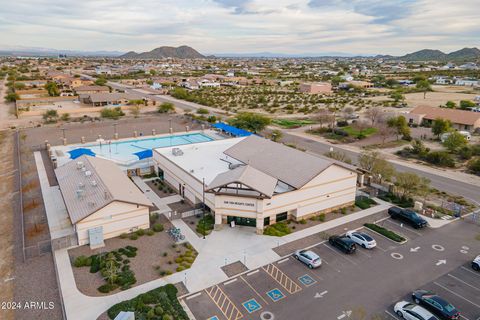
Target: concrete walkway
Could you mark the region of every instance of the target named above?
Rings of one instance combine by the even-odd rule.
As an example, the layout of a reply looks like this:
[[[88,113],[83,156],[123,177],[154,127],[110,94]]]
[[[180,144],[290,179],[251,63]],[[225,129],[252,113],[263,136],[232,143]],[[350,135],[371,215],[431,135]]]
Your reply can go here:
[[[160,213],[164,213],[171,212],[171,208],[167,206],[169,204],[181,201],[182,197],[178,195],[175,195],[162,198],[157,195],[145,182],[142,178],[137,176],[133,176],[132,179],[137,186],[147,197],[159,210]]]

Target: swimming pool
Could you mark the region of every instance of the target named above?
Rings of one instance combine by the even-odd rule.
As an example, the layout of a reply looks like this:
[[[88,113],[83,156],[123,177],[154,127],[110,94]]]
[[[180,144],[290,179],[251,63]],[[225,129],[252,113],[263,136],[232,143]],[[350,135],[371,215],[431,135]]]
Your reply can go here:
[[[68,152],[79,148],[79,147],[92,152],[97,156],[115,161],[122,164],[131,164],[144,159],[151,157],[150,150],[157,148],[182,145],[211,141],[215,139],[201,133],[192,133],[190,134],[174,135],[150,138],[128,140],[124,141],[106,141],[99,143],[82,145],[81,146],[72,146],[65,151]],[[71,153],[69,157],[74,158]]]

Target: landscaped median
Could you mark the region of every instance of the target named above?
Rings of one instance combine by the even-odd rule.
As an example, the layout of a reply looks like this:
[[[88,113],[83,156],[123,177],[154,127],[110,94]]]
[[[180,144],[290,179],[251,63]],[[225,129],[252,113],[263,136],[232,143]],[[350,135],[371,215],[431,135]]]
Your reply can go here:
[[[394,232],[376,224],[369,223],[365,223],[364,226],[369,229],[386,237],[391,240],[399,243],[403,243],[407,241],[407,239],[400,235]]]

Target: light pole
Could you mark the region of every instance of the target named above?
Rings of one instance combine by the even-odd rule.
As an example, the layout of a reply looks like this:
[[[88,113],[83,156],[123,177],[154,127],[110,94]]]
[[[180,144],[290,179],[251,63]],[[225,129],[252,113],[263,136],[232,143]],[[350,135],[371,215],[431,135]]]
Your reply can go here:
[[[114,129],[114,139],[118,139],[117,127],[118,123],[116,121],[113,125]]]

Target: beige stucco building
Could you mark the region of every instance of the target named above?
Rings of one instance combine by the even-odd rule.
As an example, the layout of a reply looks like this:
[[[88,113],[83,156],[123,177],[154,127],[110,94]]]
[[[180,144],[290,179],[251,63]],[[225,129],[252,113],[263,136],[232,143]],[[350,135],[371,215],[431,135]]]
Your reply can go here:
[[[136,230],[149,228],[149,210],[152,204],[146,197],[116,164],[108,160],[87,156],[82,156],[73,161],[69,162],[55,170],[55,172],[68,214],[77,236],[79,245],[90,244],[94,246],[101,246],[104,240],[118,236],[123,233],[128,233]]]
[[[205,198],[205,204],[214,215],[216,227],[233,221],[237,224],[255,226],[258,233],[262,233],[265,226],[286,219],[302,220],[323,212],[327,212],[354,204],[357,184],[357,173],[354,167],[327,158],[319,157],[253,135],[248,137],[220,140],[176,147],[155,149],[153,155],[156,169],[160,176],[178,190],[181,195],[194,204],[200,206]]]

